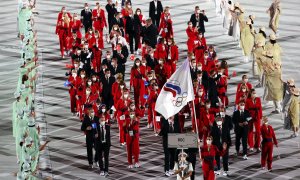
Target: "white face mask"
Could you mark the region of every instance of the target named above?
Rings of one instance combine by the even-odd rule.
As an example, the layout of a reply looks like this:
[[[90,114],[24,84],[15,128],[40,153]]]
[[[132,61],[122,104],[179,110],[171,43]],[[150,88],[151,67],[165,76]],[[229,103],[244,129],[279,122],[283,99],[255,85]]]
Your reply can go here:
[[[218,126],[221,126],[222,125],[222,121],[218,121],[216,122]]]
[[[116,27],[113,29],[116,31],[119,29]]]
[[[91,82],[86,83],[90,86],[91,84],[92,86],[92,82]]]
[[[248,79],[244,79],[244,82],[247,83],[248,81]]]
[[[89,31],[89,32],[91,35],[93,31]]]
[[[192,24],[190,24],[187,26],[191,28],[192,26]]]
[[[268,122],[263,123],[267,125],[268,125]]]
[[[196,65],[196,63],[193,63],[192,66],[195,67]]]
[[[90,93],[90,91],[86,91],[86,94],[89,95]]]
[[[198,66],[197,68],[200,72],[202,70],[202,66]]]
[[[80,54],[81,52],[81,50],[77,50],[77,54]]]
[[[76,77],[78,75],[76,73],[72,73],[72,77]]]
[[[242,89],[242,92],[246,92],[246,89]]]
[[[163,64],[163,61],[159,61],[159,64]]]
[[[96,81],[98,79],[94,77],[94,78],[91,79],[94,81]]]
[[[140,63],[136,63],[136,66],[140,66]]]
[[[208,110],[211,106],[212,105],[206,105],[206,107]]]
[[[109,59],[111,58],[111,55],[107,55],[106,58]]]
[[[128,98],[128,94],[124,94],[124,98]]]
[[[75,68],[78,68],[80,66],[78,64],[74,64]]]
[[[142,13],[138,11],[137,14],[138,15],[140,15]]]
[[[104,113],[106,110],[107,109],[102,109],[100,110]]]
[[[101,126],[104,126],[105,125],[105,121],[101,121]]]
[[[131,5],[126,6],[129,8],[131,8]]]
[[[210,145],[211,145],[212,141],[210,140],[206,140],[207,144]]]
[[[135,117],[135,115],[134,114],[130,114],[130,117],[131,119]]]
[[[111,62],[111,65],[114,66],[116,64],[113,62]]]
[[[81,74],[81,78],[85,78],[85,74]]]
[[[240,106],[240,110],[244,110],[245,108],[245,106]]]
[[[143,62],[142,65],[145,66],[146,66],[146,63]]]
[[[153,77],[148,77],[148,79],[149,81],[153,79]]]
[[[88,10],[88,7],[85,7],[86,10]]]
[[[203,94],[203,92],[198,92],[198,95],[201,97]]]

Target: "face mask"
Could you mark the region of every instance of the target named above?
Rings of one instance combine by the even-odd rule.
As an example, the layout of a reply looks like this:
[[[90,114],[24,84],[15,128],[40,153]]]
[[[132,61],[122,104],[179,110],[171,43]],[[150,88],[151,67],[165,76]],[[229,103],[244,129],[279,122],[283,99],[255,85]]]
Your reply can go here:
[[[192,26],[192,24],[189,24],[188,27],[191,28]]]
[[[107,74],[107,77],[110,77],[110,74]]]
[[[116,31],[119,29],[116,27],[113,29]]]
[[[202,70],[202,66],[198,66],[197,69],[201,71]]]
[[[75,68],[78,68],[80,66],[78,64],[74,64]]]
[[[107,55],[106,58],[109,59],[112,57],[109,55]]]
[[[252,94],[252,98],[253,96],[255,99],[256,95],[257,94]]]
[[[89,31],[90,34],[92,34],[92,31]]]
[[[246,92],[246,89],[242,89],[242,92]]]
[[[154,78],[152,77],[148,77],[149,80],[152,80]]]
[[[198,95],[201,97],[203,94],[203,92],[198,92]]]
[[[168,45],[171,45],[172,43],[173,42],[168,42]]]
[[[76,73],[72,73],[72,77],[76,77],[78,75]]]
[[[268,125],[268,122],[263,123],[267,125]]]
[[[206,107],[208,110],[211,106],[212,105],[206,105]]]
[[[98,38],[100,36],[96,35],[95,34],[95,38]]]
[[[83,74],[81,74],[81,78],[85,78],[85,75]]]
[[[135,108],[135,106],[131,106],[130,109],[134,110]]]
[[[218,126],[221,126],[222,125],[222,121],[218,121],[216,122]]]
[[[91,79],[95,82],[97,79],[95,76],[94,78]]]
[[[128,98],[128,94],[124,94],[124,98]]]
[[[126,6],[129,8],[131,8],[131,5]]]
[[[86,91],[86,94],[89,95],[90,93],[90,91]]]
[[[142,13],[138,11],[137,14],[138,15],[140,15]]]
[[[86,10],[88,10],[88,7],[85,7]]]
[[[136,66],[140,66],[140,63],[136,63]]]
[[[208,52],[212,55],[214,53],[212,52]]]
[[[163,64],[163,61],[159,61],[159,64]]]
[[[77,54],[80,54],[81,52],[81,50],[79,50],[78,49]]]
[[[200,12],[200,10],[198,10],[195,12],[199,14]]]
[[[113,62],[111,62],[111,65],[114,66],[116,64]]]
[[[94,111],[93,113],[92,111],[91,116],[94,117],[95,115]]]
[[[206,141],[208,145],[211,145],[212,140],[211,142],[211,140],[208,140]]]
[[[192,66],[195,67],[196,65],[196,63],[193,63]]]
[[[240,106],[240,110],[244,110],[245,106]]]
[[[208,56],[204,56],[206,60],[208,57]]]
[[[131,119],[135,117],[135,115],[131,114],[130,117]]]
[[[247,83],[248,81],[248,79],[244,79],[244,82]]]
[[[88,49],[88,45],[84,45],[84,48],[87,49]]]
[[[92,86],[92,82],[88,82],[89,87],[91,84]]]
[[[101,126],[104,126],[105,125],[105,121],[101,121]]]
[[[107,109],[102,109],[100,110],[104,113],[106,110]]]
[[[145,66],[146,66],[146,63],[143,62],[142,65]]]

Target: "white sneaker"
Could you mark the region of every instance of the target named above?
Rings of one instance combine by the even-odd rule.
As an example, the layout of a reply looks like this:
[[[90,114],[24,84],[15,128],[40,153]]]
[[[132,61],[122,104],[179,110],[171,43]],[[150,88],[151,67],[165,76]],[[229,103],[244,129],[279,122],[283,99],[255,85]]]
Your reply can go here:
[[[158,136],[158,133],[154,133],[155,136]]]
[[[254,151],[254,148],[252,148],[248,149],[252,152]]]
[[[107,176],[109,176],[109,174],[110,173],[106,172],[104,174],[105,178]]]
[[[298,131],[296,134],[295,132],[295,136],[298,137],[299,135]]]
[[[150,128],[150,124],[148,122],[147,126],[148,130]]]
[[[228,172],[227,171],[223,171],[223,175],[222,173],[223,176],[228,176]]]
[[[137,168],[141,167],[139,166],[141,165],[137,162],[138,163],[135,163],[134,167]]]
[[[174,170],[170,170],[169,173],[170,175],[174,175]]]
[[[133,165],[129,165],[128,168],[131,169],[133,168]]]
[[[165,176],[170,177],[171,176],[168,170],[167,172],[166,170],[165,175]]]
[[[220,171],[215,171],[213,172],[217,175],[220,175]]]
[[[244,155],[243,158],[245,160],[249,159],[248,158],[247,155]]]
[[[102,172],[101,170],[100,175],[100,176],[104,176],[105,175],[103,170]]]

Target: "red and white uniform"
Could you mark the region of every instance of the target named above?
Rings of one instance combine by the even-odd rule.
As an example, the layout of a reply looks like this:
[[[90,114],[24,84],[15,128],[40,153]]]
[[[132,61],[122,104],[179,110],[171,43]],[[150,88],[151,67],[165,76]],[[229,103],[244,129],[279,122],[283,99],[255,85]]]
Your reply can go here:
[[[152,88],[148,88],[150,89],[150,94],[148,100],[148,124],[153,124],[154,129],[157,133],[161,128],[161,123],[160,121],[156,121],[156,114],[157,114],[155,110],[156,101],[158,96],[160,92],[160,90],[155,90],[155,89],[151,87]]]
[[[71,33],[77,32],[76,33],[77,37],[81,39],[82,37],[82,35],[80,29],[82,28],[82,24],[80,19],[75,19],[70,22],[70,27]]]
[[[133,164],[132,160],[134,157],[134,163],[138,163],[139,161],[140,148],[139,147],[139,118],[135,117],[137,118],[137,120],[133,120],[129,118],[126,118],[126,123],[124,129],[125,127],[126,136],[127,154],[128,161],[129,165],[131,165]]]
[[[212,109],[206,110],[207,109],[203,109],[200,113],[200,122],[197,124],[199,125],[198,127],[199,137],[201,140],[203,135],[203,141],[205,145],[206,143],[206,139],[208,136],[210,132],[211,126],[212,126],[215,119],[215,114]]]
[[[174,45],[169,45],[171,46],[167,46],[166,50],[167,54],[166,58],[166,62],[171,68],[171,74],[173,74],[176,70],[176,64],[179,58],[178,46]]]
[[[167,40],[171,38],[173,38],[174,34],[173,32],[172,19],[171,21],[169,12],[168,14],[165,13],[161,13],[160,23],[158,29],[158,31],[162,38],[165,38]]]
[[[134,99],[136,107],[139,107],[141,98],[143,98],[143,96],[145,93],[145,87],[144,82],[145,76],[141,71],[140,67],[134,68],[134,66],[131,70],[130,79],[130,87],[133,87],[134,93]]]
[[[69,50],[68,45],[69,44],[68,41],[70,35],[69,31],[70,33],[70,28],[69,23],[67,23],[63,20],[59,19],[56,27],[58,36],[59,36],[59,42],[60,46],[61,56],[64,56],[64,52]]]
[[[249,111],[252,118],[248,125],[249,129],[248,130],[248,144],[250,148],[259,148],[261,139],[260,138],[260,134],[261,120],[263,115],[262,110],[261,100],[259,97],[255,97],[254,99],[250,97],[246,100],[245,109],[247,109]],[[255,135],[255,140],[253,137],[254,133]]]
[[[225,149],[222,151],[221,151],[214,145],[209,145],[211,146],[205,145],[204,144],[201,148],[202,167],[203,177],[204,180],[215,180],[214,167],[216,165],[215,156],[217,155],[221,156],[225,154],[226,153],[226,149]]]
[[[277,147],[277,140],[273,129],[272,126],[264,124],[265,125],[262,125],[260,130],[261,132],[262,140],[262,144],[261,161],[261,166],[264,167],[265,167],[267,160],[267,163],[268,169],[272,169],[273,151],[273,145],[274,143]]]
[[[99,31],[99,36],[102,37],[103,37],[103,28],[108,26],[107,25],[105,16],[105,12],[104,10],[99,8],[100,9],[96,8],[98,9],[93,9],[92,14],[93,26],[95,30]]]
[[[228,106],[229,100],[228,102],[228,97],[226,95],[227,90],[228,80],[227,76],[223,75],[222,75],[217,82],[217,86],[218,96],[222,102],[222,103],[224,106]]]
[[[126,118],[128,118],[129,114],[128,108],[131,103],[131,100],[127,98],[128,99],[119,99],[115,105],[115,107],[117,111],[117,117],[119,128],[119,137],[120,143],[124,143],[126,141],[125,137],[125,133],[123,124],[124,124]],[[125,119],[121,119],[123,118],[120,116],[125,116]]]
[[[197,41],[198,33],[198,32],[197,28],[191,27],[193,28],[189,28],[189,26],[186,30],[186,35],[187,33],[188,38],[187,42],[188,52],[193,52],[194,48],[194,44],[197,43],[194,41]]]

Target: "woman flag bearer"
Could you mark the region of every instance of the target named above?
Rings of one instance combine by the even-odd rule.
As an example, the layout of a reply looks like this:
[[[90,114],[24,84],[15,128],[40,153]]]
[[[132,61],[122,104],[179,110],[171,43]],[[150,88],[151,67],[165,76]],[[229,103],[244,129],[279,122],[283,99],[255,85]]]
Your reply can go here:
[[[278,145],[276,137],[273,129],[271,125],[268,124],[268,119],[267,117],[263,117],[263,123],[264,123],[261,127],[261,135],[263,140],[262,141],[262,146],[261,161],[261,165],[262,169],[265,169],[266,162],[267,160],[267,166],[269,171],[272,171],[273,149],[273,145],[274,143],[277,148],[278,146]]]

